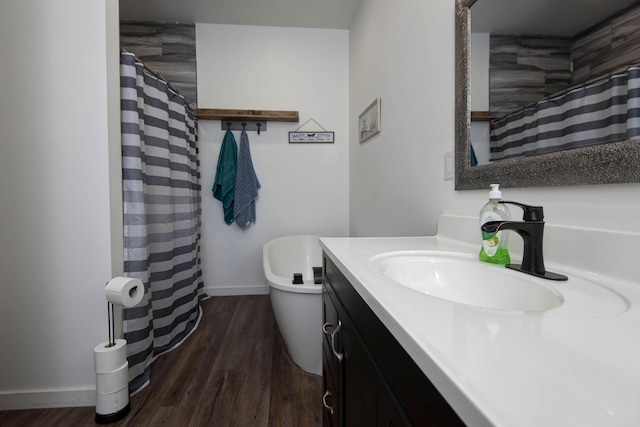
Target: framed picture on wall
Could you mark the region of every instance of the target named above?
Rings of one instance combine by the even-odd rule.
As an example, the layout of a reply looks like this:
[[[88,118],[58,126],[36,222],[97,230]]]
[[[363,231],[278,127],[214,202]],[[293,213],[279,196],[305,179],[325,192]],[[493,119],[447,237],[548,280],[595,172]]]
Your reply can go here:
[[[376,98],[359,116],[359,133],[360,135],[359,140],[361,143],[379,132],[380,132],[381,110],[381,98]]]

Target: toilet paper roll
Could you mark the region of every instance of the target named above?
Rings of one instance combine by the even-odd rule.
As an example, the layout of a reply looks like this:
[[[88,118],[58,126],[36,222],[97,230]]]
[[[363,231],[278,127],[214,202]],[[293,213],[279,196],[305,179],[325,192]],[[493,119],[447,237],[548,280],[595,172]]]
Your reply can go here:
[[[96,373],[96,392],[105,394],[117,392],[128,385],[128,361],[123,366],[112,372],[100,373]]]
[[[129,394],[128,385],[122,389],[112,393],[96,393],[96,413],[102,415],[108,415],[113,414],[123,409],[129,402]]]
[[[144,295],[144,288],[142,282],[138,279],[126,277],[115,277],[106,284],[104,291],[107,299],[110,303],[121,305],[128,308],[133,307],[140,303]]]
[[[127,341],[123,339],[115,339],[115,346],[109,347],[109,342],[104,342],[98,345],[94,349],[94,364],[96,373],[110,373],[122,367],[127,361]]]

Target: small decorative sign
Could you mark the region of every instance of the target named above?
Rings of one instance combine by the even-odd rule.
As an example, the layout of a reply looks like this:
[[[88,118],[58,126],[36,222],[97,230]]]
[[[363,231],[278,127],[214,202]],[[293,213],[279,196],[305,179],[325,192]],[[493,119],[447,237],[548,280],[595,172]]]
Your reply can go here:
[[[328,131],[312,118],[309,118],[304,124],[300,126],[294,131],[289,131],[289,143],[334,143],[334,131]],[[301,130],[310,122],[314,122],[316,126],[322,130]]]
[[[334,143],[334,132],[330,131],[293,131],[289,133],[289,143]]]

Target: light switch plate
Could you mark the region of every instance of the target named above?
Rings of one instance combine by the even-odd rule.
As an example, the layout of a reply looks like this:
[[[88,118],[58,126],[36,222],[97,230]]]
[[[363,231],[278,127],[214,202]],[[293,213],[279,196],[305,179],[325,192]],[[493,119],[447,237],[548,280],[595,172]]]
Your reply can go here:
[[[444,154],[444,179],[447,180],[453,180],[454,178],[454,160],[453,151],[449,151]]]

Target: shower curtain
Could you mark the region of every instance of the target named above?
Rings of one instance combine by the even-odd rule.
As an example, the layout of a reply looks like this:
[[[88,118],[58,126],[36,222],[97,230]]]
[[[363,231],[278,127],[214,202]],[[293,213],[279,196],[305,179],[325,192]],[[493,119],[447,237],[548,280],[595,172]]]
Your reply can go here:
[[[529,156],[620,141],[640,137],[640,66],[632,66],[592,82],[571,88],[561,94],[546,98],[511,114],[491,122],[490,149],[492,161]]]
[[[121,52],[121,107],[124,236],[124,271],[126,276],[141,279],[145,288],[145,296],[138,306],[124,310],[124,338],[128,341],[129,389],[134,392],[147,384],[150,379],[150,365],[155,357],[175,347],[194,330],[201,316],[198,300],[204,297],[200,258],[201,202],[197,134],[194,115],[183,98],[169,87],[167,83],[147,69],[133,54]]]

